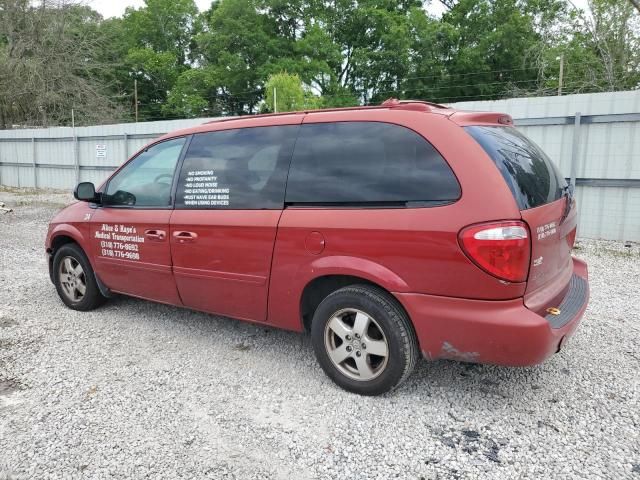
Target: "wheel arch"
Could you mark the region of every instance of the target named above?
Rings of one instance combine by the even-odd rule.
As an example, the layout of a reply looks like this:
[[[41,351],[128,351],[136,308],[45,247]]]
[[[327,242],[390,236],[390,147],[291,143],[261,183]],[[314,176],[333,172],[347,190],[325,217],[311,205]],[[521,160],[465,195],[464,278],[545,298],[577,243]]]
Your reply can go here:
[[[66,234],[62,233],[52,238],[51,243],[50,252],[53,256],[57,250],[61,247],[66,244],[73,243],[80,244],[74,238]]]
[[[340,274],[329,274],[315,277],[304,286],[300,300],[300,317],[304,331],[310,332],[311,324],[315,311],[320,304],[327,296],[341,288],[353,285],[367,285],[383,292],[388,295],[391,300],[410,318],[408,313],[400,301],[394,296],[392,292],[380,284],[361,276]]]
[[[84,235],[75,227],[71,225],[58,225],[50,232],[47,252],[53,255],[58,248],[67,243],[76,243],[86,252]]]
[[[63,246],[69,244],[74,243],[79,245],[78,241],[73,237],[65,232],[61,232],[57,234],[52,234],[49,247],[46,250],[48,254],[48,266],[50,279],[52,283],[54,283],[53,268],[53,262],[56,252]]]
[[[62,246],[70,244],[77,244],[84,252],[92,268],[94,268],[92,260],[85,247],[84,237],[78,229],[71,225],[58,225],[49,233],[46,251],[48,254],[48,262],[50,278],[52,282],[54,281],[53,276],[53,262],[55,254]]]
[[[48,257],[49,274],[51,282],[55,283],[53,267],[53,263],[56,252],[65,245],[76,244],[83,252],[92,269],[93,277],[94,277],[101,294],[106,298],[111,298],[113,295],[110,289],[104,284],[95,270],[92,259],[83,245],[73,234],[70,234],[66,231],[61,231],[58,233],[53,233],[50,237],[50,245],[47,249]]]

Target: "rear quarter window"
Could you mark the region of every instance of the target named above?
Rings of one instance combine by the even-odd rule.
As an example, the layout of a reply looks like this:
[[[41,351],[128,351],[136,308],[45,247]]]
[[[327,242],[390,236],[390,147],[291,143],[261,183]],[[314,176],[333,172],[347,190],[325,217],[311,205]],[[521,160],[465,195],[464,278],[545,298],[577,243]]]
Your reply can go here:
[[[500,172],[512,193],[521,211],[536,207],[561,199],[566,181],[549,157],[534,143],[513,127],[491,126],[470,126],[464,128],[482,147],[491,158]]]
[[[435,148],[419,134],[405,127],[381,122],[333,122],[302,125],[295,149],[287,183],[286,202],[290,204],[340,206],[425,206],[445,204],[457,200],[460,196],[460,185],[448,164]]]

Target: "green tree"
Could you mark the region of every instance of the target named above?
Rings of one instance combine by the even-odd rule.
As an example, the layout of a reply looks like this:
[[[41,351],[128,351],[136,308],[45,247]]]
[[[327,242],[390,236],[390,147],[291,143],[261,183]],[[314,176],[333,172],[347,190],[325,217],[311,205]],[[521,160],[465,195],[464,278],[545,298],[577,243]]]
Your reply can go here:
[[[297,75],[284,72],[270,76],[266,84],[266,97],[265,99],[268,110],[272,112],[286,112],[305,109],[305,92],[300,79]]]
[[[550,51],[548,63],[553,62],[553,55],[564,55],[566,62],[564,88],[564,92],[613,91],[640,88],[640,16],[631,3],[612,0],[590,0],[589,5],[590,15],[580,11],[576,12],[570,33]]]
[[[273,108],[272,85],[280,92],[278,110],[378,103],[391,96],[434,100],[442,102],[557,93],[560,58],[564,58],[563,92],[569,93],[638,88],[640,84],[640,17],[631,3],[614,0],[589,0],[588,13],[579,11],[563,0],[442,0],[447,9],[442,18],[430,17],[421,0],[214,0],[210,9],[199,15],[193,0],[147,0],[141,9],[128,8],[122,18],[104,20],[88,7],[69,4],[64,0],[0,0],[0,124],[67,124],[73,107],[78,121],[111,121],[121,117],[123,109],[133,113],[134,81],[138,86],[140,120],[244,114]]]
[[[213,4],[211,9],[204,14],[204,32],[197,37],[197,42],[200,62],[211,74],[211,88],[206,96],[212,106],[216,105],[222,113],[241,114],[254,112],[264,96],[264,84],[269,74],[278,72],[277,59],[286,58],[289,51],[289,41],[278,33],[276,23],[267,13],[258,10],[258,0],[222,0]]]
[[[169,93],[166,104],[162,107],[168,115],[173,115],[186,118],[193,118],[205,116],[218,116],[223,113],[220,105],[216,104],[215,98],[211,99],[208,97],[215,92],[216,84],[216,76],[215,71],[208,67],[187,70],[180,75],[173,87]]]
[[[128,39],[130,46],[137,48],[147,48],[156,52],[170,52],[175,55],[177,65],[188,66],[193,44],[193,39],[199,28],[198,10],[193,0],[145,0],[145,6],[139,9],[127,8],[123,18],[124,33]]]
[[[104,123],[121,117],[117,105],[111,100],[102,78],[108,71],[108,66],[103,63],[98,53],[106,47],[98,36],[93,35],[101,16],[86,6],[70,5],[65,2],[50,0],[39,2],[37,6],[26,0],[9,0],[0,3],[0,128],[10,128],[15,125],[34,126],[67,125],[71,123],[72,109],[79,124]]]
[[[539,82],[540,65],[538,61],[539,52],[544,51],[557,39],[553,31],[566,14],[566,2],[559,0],[479,0],[461,0],[443,16],[442,23],[447,35],[444,42],[447,57],[444,61],[446,76],[433,90],[433,98],[438,101],[499,98],[510,90],[535,90]]]
[[[115,22],[111,25],[124,41],[117,44],[125,69],[119,72],[118,86],[126,90],[130,96],[133,91],[134,79],[138,87],[139,118],[143,120],[156,120],[181,116],[180,110],[174,111],[167,106],[169,93],[173,88],[181,74],[190,69],[193,57],[194,39],[201,27],[197,8],[193,0],[145,0],[145,6],[139,9],[128,8],[120,22]]]
[[[303,17],[305,27],[300,40],[302,53],[315,61],[316,71],[310,70],[312,77],[303,79],[316,87],[325,95],[337,95],[333,92],[346,93],[346,99],[356,97],[363,101],[378,100],[386,95],[399,92],[402,79],[408,74],[410,62],[411,30],[411,15],[424,14],[421,1],[413,0],[396,1],[386,0],[309,0],[305,5]]]
[[[264,110],[270,112],[287,112],[291,111],[313,109],[325,106],[322,97],[316,96],[307,88],[303,84],[300,78],[297,74],[282,73],[270,75],[265,87],[266,93]]]
[[[128,69],[128,74],[131,80],[137,80],[140,120],[159,120],[171,115],[174,113],[163,108],[166,103],[168,94],[173,87],[181,72],[189,68],[179,64],[178,60],[173,52],[157,52],[149,48],[131,48],[125,58],[125,64]]]

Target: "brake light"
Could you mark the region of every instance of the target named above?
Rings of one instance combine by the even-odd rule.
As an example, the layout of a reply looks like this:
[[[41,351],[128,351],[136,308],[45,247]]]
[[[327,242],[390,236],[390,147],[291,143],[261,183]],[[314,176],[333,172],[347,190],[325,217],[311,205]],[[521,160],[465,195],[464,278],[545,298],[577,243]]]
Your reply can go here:
[[[521,282],[526,281],[529,268],[531,247],[528,228],[525,223],[518,221],[507,221],[505,222],[496,222],[474,225],[464,228],[459,234],[459,242],[466,255],[479,267],[495,277],[512,282]]]

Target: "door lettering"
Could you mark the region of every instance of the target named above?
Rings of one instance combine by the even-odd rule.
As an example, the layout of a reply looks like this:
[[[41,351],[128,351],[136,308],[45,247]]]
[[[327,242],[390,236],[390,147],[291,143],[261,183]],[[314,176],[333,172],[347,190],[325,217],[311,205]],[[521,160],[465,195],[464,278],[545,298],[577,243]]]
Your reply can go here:
[[[557,226],[556,222],[552,222],[541,226],[536,227],[536,231],[538,240],[541,240],[552,235],[556,234],[557,230]]]
[[[202,207],[223,206],[228,206],[230,199],[230,188],[226,188],[220,187],[217,176],[213,170],[196,170],[194,171],[188,171],[185,179],[183,200],[184,206],[198,206]]]
[[[131,260],[141,260],[140,253],[139,244],[144,243],[145,240],[143,236],[138,235],[136,227],[120,224],[102,224],[100,229],[95,232],[95,238],[100,240],[100,256],[107,257]]]

